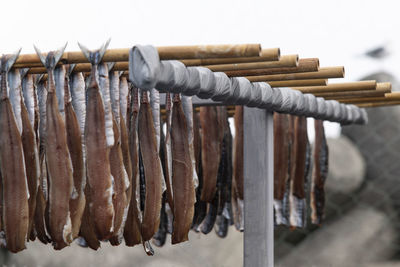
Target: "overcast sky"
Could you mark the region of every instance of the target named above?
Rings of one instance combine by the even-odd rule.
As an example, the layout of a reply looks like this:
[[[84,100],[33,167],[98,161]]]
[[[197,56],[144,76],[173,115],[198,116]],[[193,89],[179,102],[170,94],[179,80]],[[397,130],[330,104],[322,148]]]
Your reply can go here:
[[[286,0],[270,1],[203,0],[199,1],[181,1],[177,0],[159,1],[144,0],[140,1],[113,0],[103,1],[53,1],[48,0],[36,1],[21,0],[23,1],[1,1],[2,35],[0,45],[1,53],[10,53],[22,46],[22,53],[33,53],[33,43],[43,51],[56,49],[68,41],[67,51],[78,51],[77,40],[91,48],[96,48],[107,39],[111,37],[110,48],[130,47],[137,44],[170,45],[245,43],[261,43],[264,48],[280,47],[282,54],[298,54],[302,57],[320,57],[320,66],[331,66],[344,65],[346,69],[346,80],[355,80],[377,70],[383,69],[400,76],[400,69],[397,63],[400,59],[399,14],[399,1],[365,1],[336,0],[332,1],[311,0],[293,1]],[[383,61],[368,59],[361,55],[367,50],[383,44],[388,45],[392,55]]]

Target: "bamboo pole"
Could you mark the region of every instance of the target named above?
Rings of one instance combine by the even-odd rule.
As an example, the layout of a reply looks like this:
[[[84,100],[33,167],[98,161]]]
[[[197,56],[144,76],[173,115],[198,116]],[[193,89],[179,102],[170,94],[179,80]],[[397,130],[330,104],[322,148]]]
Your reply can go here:
[[[288,74],[260,75],[262,76],[246,76],[245,78],[249,79],[251,82],[270,81],[294,80],[311,79],[318,79],[339,78],[343,78],[344,76],[344,67],[329,67],[325,68],[320,68],[319,71],[315,72],[296,73]]]
[[[293,67],[297,66],[298,62],[298,55],[286,55],[280,57],[279,61],[254,62],[246,63],[223,64],[213,65],[204,65],[202,66],[211,69],[209,70],[216,71],[223,71],[242,70],[257,69],[266,68],[289,67]]]
[[[267,81],[268,84],[272,87],[293,87],[293,89],[296,89],[297,86],[319,86],[326,85],[327,81],[326,79],[313,79],[309,80],[297,80],[277,81]]]
[[[240,63],[257,62],[272,61],[276,61],[280,59],[280,49],[278,48],[273,48],[269,49],[262,49],[259,57],[253,57],[255,56],[250,57],[230,58],[220,58],[198,59],[188,59],[180,60],[187,66],[193,66],[212,65],[225,64]]]
[[[230,77],[251,76],[267,75],[278,74],[292,73],[313,72],[318,71],[319,67],[319,58],[305,58],[303,59],[299,59],[298,66],[292,67],[265,68],[261,69],[242,70],[226,71],[225,74]]]
[[[215,45],[193,46],[180,46],[158,47],[157,49],[161,60],[177,59],[218,58],[256,57],[260,57],[261,45],[259,44],[243,44],[241,45]],[[113,62],[128,61],[130,48],[122,48],[120,49],[108,49],[104,55],[103,62]],[[38,56],[35,54],[21,54],[18,58],[14,66],[16,68],[20,68],[37,67],[42,66]],[[76,51],[74,52],[65,52],[61,58],[61,62],[70,64],[81,63],[87,63],[88,61],[81,51]]]
[[[297,55],[292,55],[288,56],[282,56],[280,61],[271,61],[251,63],[236,64],[232,63],[233,64],[216,65],[202,66],[214,71],[228,71],[232,69],[241,70],[240,67],[248,68],[251,67],[256,68],[259,66],[265,67],[268,66],[272,67],[277,66],[288,66],[293,65],[294,67],[297,63]],[[73,72],[90,72],[91,68],[91,63],[78,63],[73,70]],[[119,71],[124,71],[129,69],[129,62],[116,62],[112,70]],[[46,69],[42,66],[38,67],[34,67],[29,69],[28,73],[35,74],[46,73]],[[254,65],[247,65],[252,64]]]
[[[350,91],[335,93],[336,92],[324,93],[319,93],[313,94],[318,97],[322,97],[328,100],[338,100],[355,98],[376,97],[381,97],[385,95],[386,93],[390,93],[391,91],[390,89],[387,89],[383,90],[375,90],[355,91]]]
[[[373,102],[390,101],[400,101],[400,92],[396,92],[392,93],[386,93],[382,95],[384,96],[374,97],[367,97],[355,98],[345,99],[341,100],[341,102],[346,103],[369,103]]]
[[[379,101],[381,102],[364,103],[356,104],[358,107],[363,108],[383,107],[386,106],[400,105],[400,101]]]
[[[350,82],[342,83],[337,83],[329,84],[325,86],[316,86],[311,88],[309,87],[298,87],[294,89],[299,90],[304,93],[315,93],[336,92],[350,91],[367,90],[375,90],[377,85],[376,81],[372,80],[367,81]]]

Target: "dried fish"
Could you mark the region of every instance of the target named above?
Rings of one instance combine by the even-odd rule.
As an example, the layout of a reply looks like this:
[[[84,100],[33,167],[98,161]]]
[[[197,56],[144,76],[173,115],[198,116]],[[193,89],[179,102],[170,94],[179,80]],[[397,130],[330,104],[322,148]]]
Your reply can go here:
[[[202,131],[202,156],[203,178],[204,183],[203,188],[201,194],[201,200],[203,201],[212,202],[216,191],[217,190],[216,186],[217,180],[218,170],[221,154],[221,150],[224,133],[223,129],[224,125],[220,117],[217,107],[200,107],[200,119]]]
[[[218,209],[219,196],[219,192],[218,190],[214,196],[213,201],[210,203],[208,203],[208,211],[206,216],[204,220],[200,226],[202,234],[206,234],[210,233],[213,228],[216,221]]]
[[[2,96],[0,102],[0,135],[0,164],[2,181],[3,209],[2,218],[4,226],[4,231],[6,239],[6,245],[8,250],[15,253],[24,249],[28,232],[29,216],[28,198],[29,197],[24,158],[23,149],[20,132],[12,106],[8,94],[8,90],[7,77],[8,73],[18,56],[19,52],[13,55],[4,55],[1,59],[1,92]]]
[[[172,244],[183,242],[188,240],[188,233],[190,229],[194,214],[195,192],[193,177],[193,168],[190,153],[188,133],[187,125],[181,102],[179,95],[175,95],[172,113],[171,131],[172,155],[172,177],[174,209],[173,211],[174,217],[172,239]]]
[[[128,111],[128,107],[129,99],[128,101],[129,95],[129,87],[128,82],[126,77],[122,76],[121,75],[119,84],[120,106],[121,116],[121,120],[125,120],[124,121],[126,125],[128,122],[127,114],[129,114]]]
[[[312,174],[310,203],[311,209],[311,220],[313,224],[321,225],[324,216],[325,196],[324,186],[328,173],[328,161],[329,153],[326,139],[324,130],[323,121],[319,120],[315,120],[315,135],[314,152],[313,159],[314,157],[314,162]]]
[[[154,235],[152,239],[152,243],[158,247],[162,247],[165,244],[166,240],[167,233],[168,221],[167,215],[165,211],[166,197],[166,192],[164,192],[163,195],[161,212],[160,217],[160,223],[159,228],[155,235]]]
[[[304,228],[306,223],[306,217],[307,213],[306,204],[306,195],[305,182],[307,173],[306,167],[307,145],[308,141],[307,132],[307,121],[305,117],[301,116],[294,116],[294,135],[292,151],[293,157],[294,159],[291,165],[290,174],[291,177],[290,182],[290,193],[289,197],[290,211],[289,222],[291,229],[300,228]]]
[[[166,117],[165,121],[166,125],[166,133],[164,145],[165,145],[164,164],[164,177],[166,184],[167,203],[166,204],[166,213],[168,214],[170,225],[169,223],[168,231],[171,235],[172,233],[173,212],[174,208],[173,200],[172,181],[172,160],[171,137],[171,132],[172,106],[173,106],[171,98],[170,93],[166,93],[166,101],[165,105],[166,109]]]
[[[141,227],[142,241],[149,241],[158,229],[160,220],[161,200],[162,194],[161,181],[162,173],[160,161],[158,154],[156,135],[147,92],[143,90],[142,95],[138,119],[138,132],[140,151],[140,155],[143,161],[143,167],[145,178],[146,191],[142,225]]]
[[[59,110],[55,89],[54,70],[55,66],[62,55],[66,46],[55,52],[49,52],[46,58],[42,55],[40,51],[35,47],[37,53],[40,59],[47,69],[48,75],[48,85],[47,90],[48,92],[46,104],[46,132],[45,145],[46,161],[48,169],[48,175],[50,183],[49,192],[49,228],[52,241],[55,249],[61,249],[72,242],[72,230],[69,201],[73,197],[74,187],[73,183],[72,164],[67,143],[67,137],[65,124]]]
[[[129,122],[129,148],[132,170],[131,193],[130,202],[128,211],[127,220],[125,225],[124,234],[125,244],[128,246],[133,246],[141,243],[141,232],[140,234],[141,226],[141,215],[138,206],[137,196],[138,196],[137,192],[139,177],[139,160],[138,149],[137,126],[137,121],[139,109],[138,93],[138,89],[132,87],[131,96],[131,112]]]
[[[288,225],[288,213],[283,202],[285,191],[287,191],[286,185],[289,180],[289,154],[290,150],[289,127],[289,120],[288,115],[284,114],[274,113],[274,207],[275,225]]]
[[[88,191],[91,197],[88,197],[90,212],[93,221],[95,232],[99,240],[110,239],[114,230],[114,209],[112,200],[113,192],[113,178],[110,171],[109,150],[109,146],[114,144],[114,134],[106,135],[106,128],[109,134],[106,118],[105,107],[110,106],[109,98],[102,98],[101,91],[96,77],[98,77],[98,66],[105,52],[108,42],[98,50],[92,52],[80,44],[81,49],[92,65],[90,83],[87,89],[87,98],[85,126],[85,136],[87,179]],[[108,139],[111,135],[112,141]],[[112,127],[109,131],[113,132]]]
[[[58,65],[60,66],[56,66],[54,70],[55,90],[58,102],[58,106],[59,112],[62,118],[65,120],[65,82],[66,73],[65,66],[63,65]]]
[[[84,163],[84,159],[81,129],[80,131],[79,122],[72,104],[72,100],[70,94],[70,88],[69,75],[66,75],[64,83],[64,93],[63,95],[65,99],[61,102],[65,104],[64,112],[65,110],[65,119],[67,135],[67,142],[73,168],[73,177],[75,192],[74,191],[75,196],[70,200],[70,212],[72,227],[72,235],[73,239],[77,238],[79,233],[82,218],[85,206],[86,200],[84,192],[84,189],[86,185],[86,172]]]
[[[244,164],[243,143],[244,138],[243,133],[243,106],[235,106],[234,121],[235,128],[234,151],[233,178],[236,184],[238,196],[243,201],[243,191],[244,175],[243,168]]]
[[[25,165],[28,184],[29,192],[29,197],[28,201],[29,207],[29,226],[28,231],[29,235],[28,238],[34,240],[35,236],[33,229],[34,213],[35,215],[37,193],[39,184],[40,168],[39,164],[39,160],[38,147],[36,141],[36,135],[33,128],[35,122],[31,122],[29,116],[27,109],[24,103],[22,101],[21,106],[22,132],[22,141],[24,152]],[[25,83],[24,90],[32,92],[34,91],[33,85],[33,81],[30,83]],[[25,94],[28,103],[33,103],[33,93]],[[30,77],[24,77],[28,79]],[[30,78],[32,81],[32,76]]]

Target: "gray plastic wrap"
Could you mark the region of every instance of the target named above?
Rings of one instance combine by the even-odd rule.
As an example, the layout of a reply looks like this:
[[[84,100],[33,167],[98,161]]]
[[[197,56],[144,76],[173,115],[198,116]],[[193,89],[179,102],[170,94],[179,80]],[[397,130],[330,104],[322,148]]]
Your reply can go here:
[[[271,105],[271,109],[275,111],[276,110],[277,110],[282,106],[283,100],[283,96],[281,90],[278,88],[272,88],[273,96],[272,94],[273,100]]]
[[[258,106],[259,108],[270,109],[273,102],[273,91],[271,87],[266,83],[262,82],[257,82],[252,84],[260,87],[262,95],[262,101],[260,105]]]
[[[261,87],[257,84],[251,84],[253,85],[251,91],[251,95],[249,103],[248,102],[247,106],[252,107],[257,107],[261,105],[262,103],[262,91]]]
[[[282,103],[280,107],[277,111],[281,112],[282,113],[290,113],[291,109],[292,110],[295,103],[294,102],[296,101],[295,96],[290,88],[280,88],[281,93],[282,97]]]
[[[342,117],[342,113],[341,115],[342,111],[341,104],[339,102],[335,101],[335,105],[333,115],[333,119],[332,121],[336,122],[340,122],[340,121]]]
[[[308,108],[306,113],[305,111],[305,116],[313,117],[317,114],[318,110],[318,105],[317,100],[315,96],[311,94],[304,94],[304,98],[307,98],[308,100]]]
[[[232,84],[234,87],[233,82],[234,81],[235,81],[235,85],[238,87],[234,89],[235,91],[235,97],[236,95],[236,90],[238,90],[237,98],[234,100],[236,105],[247,105],[249,102],[251,96],[252,84],[245,78],[241,77],[237,77],[232,79]]]
[[[198,69],[198,67],[189,67],[187,68],[188,78],[187,86],[186,88],[182,88],[182,94],[186,95],[187,96],[191,96],[195,95],[199,92],[200,88],[200,73]]]
[[[352,108],[350,105],[346,105],[347,112],[347,116],[343,124],[345,124],[346,125],[351,123],[353,119],[353,115]]]
[[[341,123],[347,119],[347,109],[345,104],[341,103],[340,106],[341,112],[339,120],[340,124]]]
[[[158,81],[155,87],[161,92],[165,92],[180,93],[183,88],[187,87],[189,79],[189,73],[183,63],[179,61],[161,61],[161,69],[160,73],[157,77]]]
[[[360,109],[356,106],[354,105],[350,105],[352,113],[352,120],[353,124],[354,122],[356,123],[360,121],[361,115]]]
[[[329,101],[325,101],[326,107],[326,111],[324,116],[323,117],[324,120],[331,120],[333,119],[334,109],[334,101],[332,100],[327,100]]]
[[[223,101],[229,98],[232,93],[231,90],[231,82],[229,78],[225,73],[221,72],[215,72],[214,75],[216,79],[216,83],[215,92],[213,96],[210,98],[214,101]]]
[[[359,124],[367,124],[368,122],[368,117],[367,113],[365,109],[360,109],[361,116]]]
[[[232,77],[234,78],[230,78],[231,89],[231,93],[229,97],[225,100],[225,103],[230,104],[235,104],[240,95],[240,88],[239,81],[240,79],[236,77]]]
[[[131,49],[129,53],[129,79],[136,87],[147,90],[150,90],[155,87],[158,80],[158,75],[160,75],[160,61],[157,49],[155,47],[147,45],[147,46],[137,45]]]
[[[293,100],[293,105],[290,111],[290,114],[299,115],[299,116],[303,115],[305,111],[307,108],[303,94],[300,91],[296,90],[291,90],[291,96]]]
[[[326,106],[325,101],[322,97],[318,97],[316,98],[317,100],[318,110],[316,114],[315,113],[315,118],[317,119],[321,119],[323,118],[325,113],[326,113]]]
[[[211,70],[207,68],[202,67],[198,67],[198,69],[200,76],[200,89],[197,95],[199,98],[204,99],[208,99],[212,97],[214,93],[216,85],[216,80],[215,76]]]

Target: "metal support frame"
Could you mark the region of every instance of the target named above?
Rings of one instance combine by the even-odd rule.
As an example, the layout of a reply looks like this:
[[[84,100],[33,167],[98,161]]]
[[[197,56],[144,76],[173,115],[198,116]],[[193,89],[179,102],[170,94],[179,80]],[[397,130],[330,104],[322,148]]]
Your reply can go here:
[[[273,203],[273,119],[272,113],[262,109],[245,107],[244,110],[244,211],[245,228],[244,233],[244,267],[274,267],[273,248],[274,236]]]

